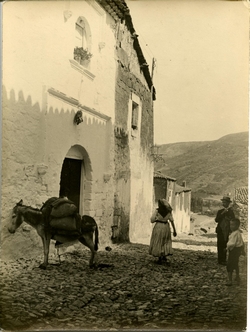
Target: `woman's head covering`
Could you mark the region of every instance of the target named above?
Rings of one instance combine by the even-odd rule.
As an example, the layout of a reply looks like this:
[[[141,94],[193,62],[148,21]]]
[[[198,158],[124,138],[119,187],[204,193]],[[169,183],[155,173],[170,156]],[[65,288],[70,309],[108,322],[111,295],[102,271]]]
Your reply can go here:
[[[164,218],[168,213],[172,212],[172,208],[170,204],[168,203],[166,199],[159,199],[158,202],[158,211],[161,215]]]

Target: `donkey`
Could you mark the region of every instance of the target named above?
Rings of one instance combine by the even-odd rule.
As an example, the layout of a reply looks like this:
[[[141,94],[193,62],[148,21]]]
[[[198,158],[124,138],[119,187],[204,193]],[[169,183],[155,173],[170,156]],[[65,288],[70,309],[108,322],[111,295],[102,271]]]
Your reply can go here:
[[[46,269],[48,262],[49,248],[50,244],[50,240],[53,239],[60,243],[64,243],[78,240],[84,245],[90,249],[91,253],[91,257],[89,261],[89,267],[97,267],[96,254],[98,248],[98,227],[96,221],[91,217],[84,214],[81,218],[81,232],[76,232],[72,233],[68,232],[64,232],[63,236],[59,229],[54,229],[47,224],[45,216],[41,210],[34,208],[30,206],[23,205],[23,201],[20,200],[13,209],[12,218],[11,222],[7,230],[11,233],[15,233],[16,230],[24,221],[34,228],[35,228],[38,234],[41,238],[43,243],[44,259],[43,263],[38,267],[42,269]],[[93,242],[93,236],[95,233],[95,242]]]

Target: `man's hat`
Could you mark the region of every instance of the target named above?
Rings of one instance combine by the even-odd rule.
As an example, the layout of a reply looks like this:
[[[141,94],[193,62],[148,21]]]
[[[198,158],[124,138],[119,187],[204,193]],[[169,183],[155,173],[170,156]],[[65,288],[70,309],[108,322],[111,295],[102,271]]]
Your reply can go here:
[[[229,196],[223,196],[223,199],[222,197],[221,201],[225,201],[230,203],[231,202],[232,202]]]

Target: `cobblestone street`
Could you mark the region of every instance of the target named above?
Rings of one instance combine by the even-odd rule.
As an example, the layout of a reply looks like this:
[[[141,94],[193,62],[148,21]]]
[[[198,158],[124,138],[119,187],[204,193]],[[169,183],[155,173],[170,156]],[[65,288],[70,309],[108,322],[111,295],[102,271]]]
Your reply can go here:
[[[58,262],[53,258],[52,263],[45,271],[38,268],[43,256],[32,259],[20,259],[9,262],[1,262],[1,328],[7,331],[12,330],[93,329],[196,329],[202,330],[216,329],[235,330],[240,331],[246,328],[247,276],[247,258],[240,256],[240,265],[241,285],[226,286],[226,267],[218,265],[216,253],[210,250],[200,251],[177,249],[173,242],[174,254],[165,265],[156,265],[156,260],[148,254],[148,246],[135,244],[113,245],[111,251],[99,250],[99,268],[95,270],[89,268],[87,263],[91,253],[86,249],[77,250],[64,254],[62,263],[58,266]]]

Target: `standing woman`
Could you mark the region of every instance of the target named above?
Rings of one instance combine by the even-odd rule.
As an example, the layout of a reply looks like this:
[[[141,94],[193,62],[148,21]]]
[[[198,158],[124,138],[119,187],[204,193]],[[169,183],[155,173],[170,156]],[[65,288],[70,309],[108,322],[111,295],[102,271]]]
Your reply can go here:
[[[160,199],[158,202],[158,207],[153,214],[151,218],[151,223],[155,223],[152,233],[150,243],[149,250],[149,254],[155,257],[158,257],[158,263],[161,264],[163,260],[166,260],[166,256],[173,254],[172,245],[171,232],[169,222],[169,220],[171,224],[173,229],[173,237],[177,236],[174,221],[172,214],[172,208],[168,202],[164,199]]]

